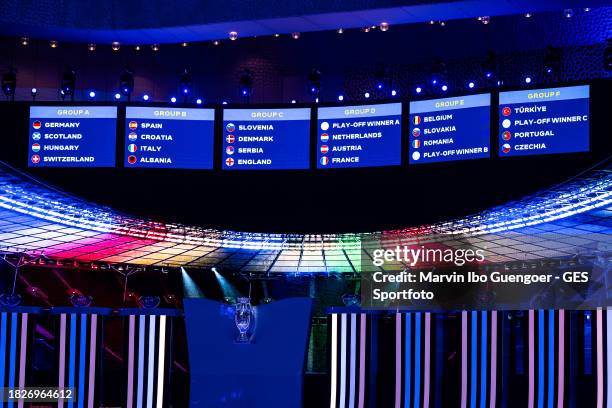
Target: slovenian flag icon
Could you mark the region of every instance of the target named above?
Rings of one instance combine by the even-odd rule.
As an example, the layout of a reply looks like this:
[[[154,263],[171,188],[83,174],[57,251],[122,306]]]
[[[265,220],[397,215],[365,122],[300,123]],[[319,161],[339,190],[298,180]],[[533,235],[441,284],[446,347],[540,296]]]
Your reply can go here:
[[[419,140],[414,140],[413,143],[413,148],[417,149],[417,148],[421,147],[421,141]]]
[[[419,125],[421,122],[421,117],[417,115],[416,114],[413,118],[413,124],[415,125]]]
[[[134,153],[137,151],[137,147],[136,144],[129,144],[128,146],[128,150],[130,153]]]

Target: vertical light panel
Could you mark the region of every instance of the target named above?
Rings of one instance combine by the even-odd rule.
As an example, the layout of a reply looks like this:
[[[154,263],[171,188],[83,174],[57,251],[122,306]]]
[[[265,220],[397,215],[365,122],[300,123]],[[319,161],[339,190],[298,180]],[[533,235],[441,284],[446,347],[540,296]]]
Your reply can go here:
[[[461,395],[460,408],[467,408],[467,400],[468,378],[468,326],[468,311],[462,311],[461,314]]]
[[[143,401],[144,383],[144,366],[145,360],[144,355],[145,327],[146,323],[144,314],[139,317],[139,332],[138,336],[139,338],[138,361],[138,368],[137,391],[137,408],[142,408]]]
[[[478,325],[478,315],[476,311],[471,311],[471,363],[470,367],[471,371],[470,398],[470,408],[476,408],[477,404],[477,376],[478,372],[477,365],[477,351],[478,335],[477,331]]]
[[[412,379],[411,372],[412,363],[411,359],[412,351],[412,344],[411,340],[412,334],[411,330],[412,326],[411,322],[412,318],[411,313],[406,313],[405,316],[406,320],[405,325],[405,349],[404,390],[404,407],[409,408],[411,400],[411,383]],[[401,353],[399,355],[401,358]]]
[[[69,359],[68,382],[68,387],[74,389],[75,377],[76,351],[76,314],[70,314],[70,334]],[[68,401],[68,408],[72,408],[74,405],[73,399]]]
[[[6,367],[5,354],[7,338],[7,313],[3,311],[0,315],[0,387],[4,387],[5,383],[5,373]]]
[[[88,396],[88,402],[87,404],[88,408],[94,408],[95,384],[96,363],[97,341],[97,315],[93,314],[91,317],[90,342],[89,363],[89,373]]]
[[[330,408],[336,408],[336,400],[337,396],[336,392],[337,386],[337,314],[331,314],[331,321],[332,325],[331,332],[331,378],[330,401]]]
[[[154,314],[149,317],[149,333],[148,364],[147,368],[148,372],[147,385],[147,408],[152,408],[153,404],[153,383],[155,368],[155,346],[156,320]]]
[[[415,323],[414,360],[414,408],[419,408],[420,402],[421,380],[421,323],[421,312],[415,312]]]
[[[135,322],[135,316],[131,314],[128,318],[129,323],[128,336],[128,359],[127,388],[127,404],[126,408],[133,408],[134,380],[134,362],[135,358],[134,353]]]
[[[28,313],[23,313],[21,323],[20,349],[19,370],[19,376],[18,385],[20,389],[25,387],[26,357],[27,343]],[[25,400],[18,400],[18,408],[23,408]]]
[[[429,408],[430,390],[430,373],[431,351],[431,313],[427,312],[425,315],[425,334],[424,353],[423,396],[423,408]]]
[[[15,388],[15,373],[16,357],[17,335],[17,313],[11,313],[11,335],[10,339],[9,372],[9,377],[8,388]],[[13,408],[14,404],[11,400],[7,405],[8,408]]]
[[[603,367],[604,361],[603,338],[603,315],[602,308],[596,308],[596,337],[597,359],[597,408],[603,408],[604,394],[603,396],[604,388],[604,371]]]
[[[85,391],[85,370],[86,366],[85,359],[86,351],[87,329],[87,314],[81,314],[79,344],[79,372],[77,393],[78,403],[79,408],[83,407],[84,403]]]
[[[607,309],[606,314],[606,330],[607,366],[607,405],[608,408],[612,407],[612,309]]]
[[[159,333],[158,360],[158,367],[157,390],[157,408],[162,408],[163,404],[163,399],[165,371],[164,367],[165,365],[165,359],[166,331],[166,316],[160,316]]]
[[[497,404],[496,405],[497,395],[497,329],[498,324],[497,317],[498,312],[494,310],[495,311],[491,311],[491,355],[490,359],[491,363],[490,382],[490,399],[489,408],[495,408]]]
[[[548,313],[548,408],[554,408],[554,398],[555,364],[555,315],[554,310],[549,310]]]
[[[360,336],[360,362],[359,385],[359,389],[358,408],[364,408],[365,398],[365,391],[366,353],[366,315],[362,313],[361,315]]]
[[[488,327],[487,316],[488,311],[482,311],[481,314],[482,319],[481,324],[481,360],[480,383],[480,408],[486,408],[487,382],[487,371],[488,349],[488,340],[487,331]]]
[[[544,337],[545,333],[544,310],[540,309],[538,312],[538,408],[544,408],[544,391],[545,369],[545,346]]]
[[[535,388],[535,330],[535,323],[534,321],[535,317],[534,310],[528,310],[528,344],[529,374],[528,379],[529,383],[528,388],[528,408],[534,408]]]
[[[557,408],[564,408],[564,397],[565,365],[565,329],[564,331],[565,323],[565,310],[559,310],[558,333],[558,360],[557,395],[558,393],[557,402]]]
[[[341,316],[341,339],[340,374],[340,400],[339,404],[340,408],[345,407],[346,397],[346,339],[347,319],[347,315],[343,313]]]
[[[58,388],[65,388],[65,376],[66,354],[66,314],[62,313],[60,316],[60,324],[59,357],[59,369]],[[64,405],[64,401],[61,399],[58,403],[58,408],[62,408]]]
[[[402,343],[401,339],[402,335],[402,318],[400,313],[396,313],[396,326],[395,335],[396,349],[395,354],[396,358],[395,367],[395,408],[401,408],[401,386],[402,384],[401,379],[402,375],[401,370]]]
[[[351,333],[350,354],[350,368],[349,391],[349,407],[353,408],[355,405],[355,396],[356,358],[356,313],[351,313],[350,317],[351,321],[350,326]]]

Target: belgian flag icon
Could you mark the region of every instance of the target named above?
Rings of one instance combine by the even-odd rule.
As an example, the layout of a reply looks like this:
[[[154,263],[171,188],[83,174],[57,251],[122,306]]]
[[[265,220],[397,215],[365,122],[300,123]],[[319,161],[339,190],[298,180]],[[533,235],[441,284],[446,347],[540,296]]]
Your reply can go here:
[[[421,117],[417,115],[416,114],[413,118],[413,124],[415,125],[419,125],[421,122]]]

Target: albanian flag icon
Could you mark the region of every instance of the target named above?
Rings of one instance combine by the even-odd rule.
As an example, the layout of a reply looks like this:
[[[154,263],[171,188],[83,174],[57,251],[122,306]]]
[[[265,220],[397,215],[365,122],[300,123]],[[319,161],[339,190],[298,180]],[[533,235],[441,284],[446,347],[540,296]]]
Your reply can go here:
[[[131,155],[129,156],[128,156],[127,160],[129,164],[134,164],[138,161],[137,160],[136,156],[132,155]]]
[[[507,143],[503,145],[502,148],[503,153],[507,154],[508,153],[510,152],[511,148],[511,146]]]
[[[511,139],[511,133],[508,131],[504,131],[502,134],[502,138],[507,141]]]
[[[502,111],[503,116],[510,116],[511,112],[511,108],[509,107],[504,107],[503,106]]]
[[[129,129],[133,130],[137,129],[137,125],[138,126],[136,121],[130,121],[128,127],[129,125]]]
[[[33,128],[37,130],[41,128],[41,122],[37,120],[33,122]]]

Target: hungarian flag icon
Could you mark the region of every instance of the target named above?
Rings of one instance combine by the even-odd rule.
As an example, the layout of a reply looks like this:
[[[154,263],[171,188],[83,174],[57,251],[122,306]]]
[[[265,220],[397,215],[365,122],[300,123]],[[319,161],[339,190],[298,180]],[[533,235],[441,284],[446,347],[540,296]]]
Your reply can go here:
[[[40,144],[38,143],[33,143],[31,147],[33,152],[39,152],[41,148]]]
[[[413,118],[413,124],[415,125],[419,125],[421,122],[421,117],[417,115],[416,114]]]

